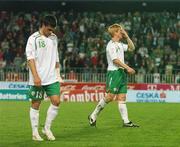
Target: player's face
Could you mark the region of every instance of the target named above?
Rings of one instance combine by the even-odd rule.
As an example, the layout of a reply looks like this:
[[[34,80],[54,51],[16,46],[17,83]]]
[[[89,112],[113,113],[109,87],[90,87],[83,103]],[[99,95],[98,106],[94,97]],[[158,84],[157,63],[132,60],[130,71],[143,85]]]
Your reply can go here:
[[[47,37],[49,36],[54,32],[54,28],[50,26],[44,26],[43,30],[43,34]]]
[[[115,34],[118,39],[121,40],[123,38],[120,28]]]

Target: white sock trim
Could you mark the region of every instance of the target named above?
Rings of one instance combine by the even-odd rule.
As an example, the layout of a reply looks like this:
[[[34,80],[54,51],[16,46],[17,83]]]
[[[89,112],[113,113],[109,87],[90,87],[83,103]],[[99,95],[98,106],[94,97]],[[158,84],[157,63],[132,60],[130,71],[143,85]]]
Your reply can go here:
[[[119,104],[126,104],[126,101],[118,101]]]
[[[56,106],[52,104],[49,106],[53,109],[54,109],[58,110],[59,108],[59,106]]]
[[[30,106],[30,111],[37,113],[39,113],[39,110],[35,109],[31,107]]]

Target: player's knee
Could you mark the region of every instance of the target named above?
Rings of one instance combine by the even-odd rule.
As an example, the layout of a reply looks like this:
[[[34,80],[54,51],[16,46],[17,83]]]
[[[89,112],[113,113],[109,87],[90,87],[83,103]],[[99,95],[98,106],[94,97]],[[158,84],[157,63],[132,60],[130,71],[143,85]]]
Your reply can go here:
[[[108,103],[112,101],[114,99],[110,97],[106,97],[105,99],[106,103]]]
[[[39,106],[37,106],[31,105],[31,108],[35,110],[39,110]]]
[[[125,102],[126,101],[126,97],[118,97],[118,101],[121,101]]]
[[[118,101],[126,101],[126,94],[118,94],[116,98]]]
[[[39,110],[40,104],[42,102],[38,101],[32,101],[31,106],[33,109],[38,110]]]
[[[54,100],[52,102],[53,105],[58,106],[60,105],[60,100],[58,99]]]
[[[110,93],[108,93],[105,98],[105,101],[108,103],[112,101],[113,101],[115,95]]]

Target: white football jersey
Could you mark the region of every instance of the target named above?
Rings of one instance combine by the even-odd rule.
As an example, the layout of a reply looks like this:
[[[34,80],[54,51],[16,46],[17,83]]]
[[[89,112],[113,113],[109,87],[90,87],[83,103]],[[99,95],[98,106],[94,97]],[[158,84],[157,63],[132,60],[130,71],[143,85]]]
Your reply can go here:
[[[115,70],[119,69],[119,67],[113,63],[114,58],[115,59],[119,59],[123,64],[124,62],[124,51],[127,51],[128,47],[128,45],[121,42],[115,42],[111,40],[110,40],[107,45],[106,49],[106,53],[108,65],[108,69],[106,70]]]
[[[56,62],[59,62],[58,48],[57,50],[58,45],[57,38],[55,34],[49,35],[51,36],[46,37],[38,32],[36,32],[32,34],[28,39],[26,47],[26,52],[27,60],[34,59],[37,72],[41,80],[41,85],[48,85],[53,83],[57,81],[56,70],[55,65],[56,67]],[[34,85],[33,75],[32,74],[31,70],[29,70],[29,85]]]

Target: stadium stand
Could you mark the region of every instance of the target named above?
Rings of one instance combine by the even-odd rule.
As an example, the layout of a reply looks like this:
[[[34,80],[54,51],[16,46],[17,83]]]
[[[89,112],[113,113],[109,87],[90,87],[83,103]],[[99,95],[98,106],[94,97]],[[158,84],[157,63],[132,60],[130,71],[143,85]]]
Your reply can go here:
[[[153,12],[141,12],[137,11],[133,12],[115,13],[89,12],[77,12],[70,10],[65,12],[57,11],[51,11],[51,13],[57,16],[58,20],[58,26],[56,33],[59,39],[59,53],[62,73],[76,74],[89,72],[90,73],[105,73],[106,69],[106,61],[105,48],[108,41],[109,37],[106,31],[107,26],[113,23],[121,23],[128,32],[128,33],[132,38],[135,44],[136,48],[134,53],[127,53],[125,58],[128,64],[129,64],[136,69],[138,75],[152,74],[156,77],[154,82],[158,82],[159,76],[164,74],[169,75],[174,75],[173,82],[178,78],[180,71],[180,13],[171,11]],[[20,11],[16,12],[0,11],[0,73],[8,73],[4,75],[1,74],[1,80],[11,77],[15,80],[15,75],[10,76],[9,71],[15,72],[27,73],[24,51],[27,37],[35,31],[38,27],[38,21],[42,15],[45,15],[50,12],[45,11],[42,12],[34,11],[30,13]],[[138,76],[138,82],[145,80],[139,76]],[[18,80],[21,80],[20,76]]]

